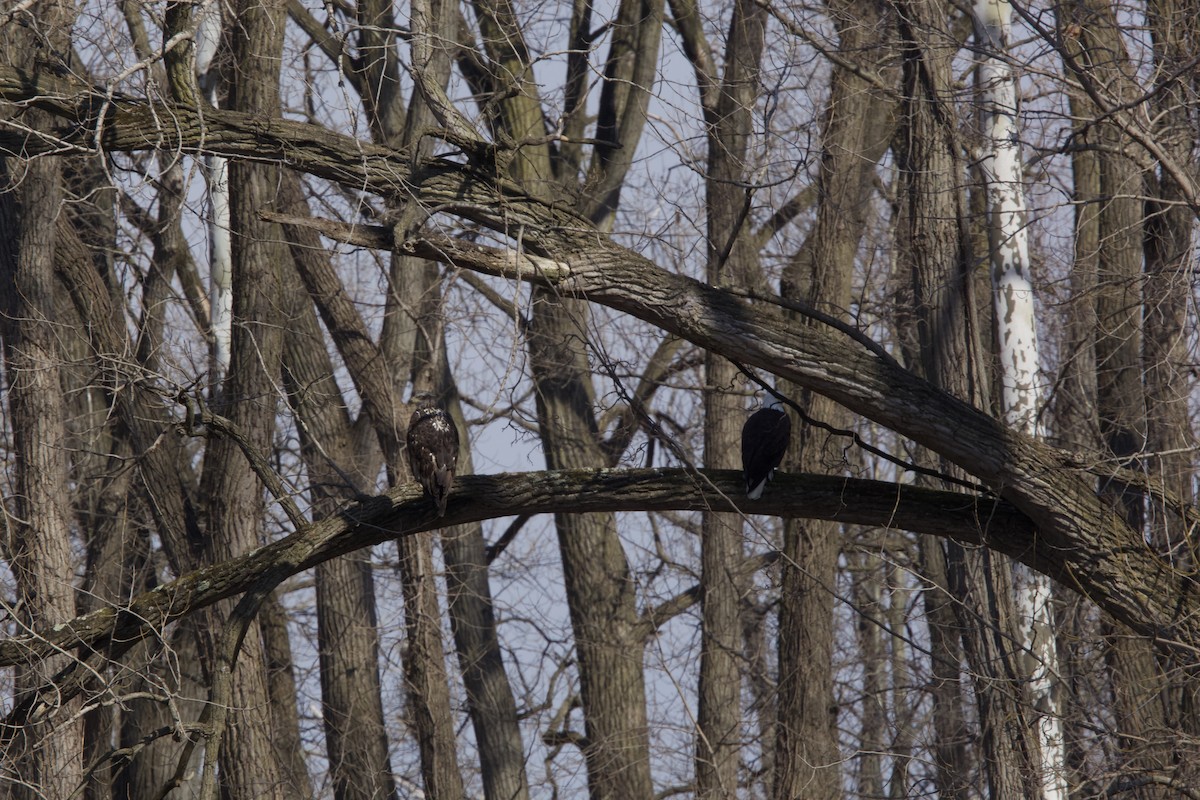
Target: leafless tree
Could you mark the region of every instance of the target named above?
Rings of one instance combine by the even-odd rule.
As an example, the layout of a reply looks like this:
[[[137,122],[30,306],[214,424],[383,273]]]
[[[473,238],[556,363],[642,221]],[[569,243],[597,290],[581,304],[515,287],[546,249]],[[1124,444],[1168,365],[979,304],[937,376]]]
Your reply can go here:
[[[934,0],[522,3],[123,0],[118,6],[17,3],[0,15],[0,342],[0,539],[4,685],[0,778],[12,797],[446,798],[1027,797],[1196,796],[1199,600],[1194,573],[1197,149],[1200,139],[1200,8],[1195,1],[962,7]],[[433,391],[463,433],[458,475],[444,516],[409,477],[402,447],[411,394]],[[761,499],[747,500],[737,457],[744,417],[770,391],[782,395],[797,431],[780,473]],[[988,302],[1007,251],[1027,247],[1019,271],[1042,346],[1004,351],[1012,305]],[[1050,581],[1056,648],[1028,615],[1015,562]],[[1022,416],[1013,418],[1008,363],[1024,359]]]

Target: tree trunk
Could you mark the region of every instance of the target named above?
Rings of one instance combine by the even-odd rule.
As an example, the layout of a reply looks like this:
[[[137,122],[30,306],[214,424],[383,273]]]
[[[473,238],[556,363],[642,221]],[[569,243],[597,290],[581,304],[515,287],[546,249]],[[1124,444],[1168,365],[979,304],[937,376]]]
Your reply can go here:
[[[636,590],[612,514],[557,514],[555,518],[569,610],[573,626],[586,733],[583,745],[591,800],[646,800],[652,796],[643,660]],[[586,357],[579,340],[585,309],[578,301],[564,301],[550,292],[537,291],[528,347],[536,388],[539,427],[548,469],[565,469],[607,466],[593,415],[594,404]]]
[[[655,84],[664,19],[665,0],[621,0],[612,27],[612,38],[605,65],[594,136],[596,140],[586,178],[580,187],[574,183],[575,176],[562,176],[573,180],[567,188],[581,197],[578,210],[601,230],[611,230],[625,180],[634,161]]]
[[[919,540],[919,555],[920,573],[928,585],[921,595],[930,635],[932,720],[935,739],[933,747],[935,783],[939,796],[951,800],[964,800],[975,781],[972,758],[968,746],[970,735],[964,716],[961,668],[965,632],[954,609],[957,601],[951,590],[948,573],[950,568],[946,545],[935,537],[921,536]]]
[[[516,701],[504,666],[488,575],[487,551],[481,524],[474,523],[445,528],[441,533],[442,550],[446,566],[448,609],[474,733],[479,753],[485,800],[528,800],[529,790]],[[460,430],[466,430],[462,407],[446,357],[445,334],[438,350],[442,385],[446,387],[450,399],[447,406]],[[474,474],[470,448],[464,445],[458,461],[458,475]]]
[[[886,796],[889,800],[901,800],[912,795],[912,779],[910,769],[918,750],[919,740],[915,723],[922,698],[910,696],[909,688],[913,683],[916,672],[915,648],[910,648],[907,636],[901,634],[908,626],[910,604],[909,599],[915,589],[905,569],[897,565],[895,561],[889,560],[883,567],[883,581],[890,595],[886,616],[891,636],[891,683],[890,690],[895,732],[891,745],[892,761]]]
[[[698,798],[732,798],[737,796],[739,757],[742,738],[739,599],[742,589],[737,570],[743,559],[741,514],[704,513],[701,531],[701,581],[702,615],[695,768]],[[705,427],[705,466],[712,468],[737,468],[741,425],[746,415],[740,398],[730,391],[738,382],[737,370],[721,356],[706,355]]]
[[[850,565],[851,596],[856,616],[856,642],[862,665],[861,687],[857,703],[860,723],[856,753],[853,759],[853,776],[855,791],[861,798],[880,798],[884,796],[883,773],[883,755],[887,752],[886,721],[887,693],[885,689],[888,661],[883,640],[882,566],[873,555],[865,553],[849,554]]]
[[[1094,201],[1100,192],[1099,155],[1095,149],[1084,147],[1072,152],[1072,172],[1074,192],[1074,260],[1071,268],[1069,309],[1060,347],[1063,354],[1058,390],[1054,398],[1054,441],[1058,446],[1080,452],[1100,453],[1102,447],[1096,403],[1097,381],[1095,340],[1097,329],[1094,298],[1100,242],[1098,210]],[[1064,663],[1064,673],[1078,685],[1084,678],[1092,643],[1101,634],[1088,613],[1089,605],[1084,598],[1071,598],[1060,616],[1059,651]],[[1078,785],[1084,776],[1092,730],[1091,716],[1081,703],[1069,703],[1064,705],[1064,732],[1070,785]],[[1071,110],[1082,118],[1086,109],[1083,99],[1072,99]],[[1088,141],[1088,132],[1078,131],[1084,142]]]
[[[271,451],[281,350],[280,272],[283,256],[279,226],[261,221],[258,213],[274,204],[279,171],[274,167],[235,162],[229,171],[234,235],[233,311],[235,320],[229,374],[220,396],[230,405],[224,411],[252,448],[264,456]],[[285,785],[302,777],[288,774],[275,755],[265,648],[256,624],[251,623],[230,679],[231,708],[220,752],[220,781],[234,800],[286,796]],[[227,437],[211,438],[205,456],[202,496],[208,498],[208,558],[215,563],[257,548],[264,514],[262,486],[239,447]],[[232,24],[234,57],[237,69],[230,103],[234,109],[272,117],[279,114],[278,72],[282,47],[283,4],[252,1],[237,9],[236,24]],[[218,628],[210,632],[218,642],[234,605],[228,601],[217,609]]]
[[[833,597],[840,536],[839,526],[812,521],[786,520],[784,527],[780,604],[778,718],[776,733],[774,797],[783,800],[804,796],[834,797],[841,792],[840,757],[836,735],[836,705],[833,692]],[[832,93],[825,112],[816,225],[782,276],[781,295],[843,319],[850,305],[851,277],[866,224],[874,166],[886,151],[891,132],[893,100],[871,86],[858,69],[835,66]],[[886,15],[881,5],[869,1],[830,3],[839,32],[839,50],[865,70],[875,71],[887,62],[892,37],[883,21]],[[818,472],[842,468],[842,447],[808,426],[802,426],[787,462],[789,469]],[[844,417],[835,403],[797,387],[790,392],[805,406],[806,415],[838,426]],[[884,68],[882,74],[894,76],[894,69]]]
[[[902,103],[903,117],[895,150],[902,186],[902,261],[911,269],[914,314],[922,370],[932,382],[978,406],[986,403],[987,391],[981,366],[978,318],[972,291],[967,233],[961,224],[967,217],[961,184],[964,176],[954,132],[957,126],[950,97],[953,39],[946,22],[947,6],[926,0],[916,0],[899,5],[900,33],[905,54]],[[965,638],[965,650],[974,675],[982,731],[983,759],[992,798],[1039,797],[1036,742],[1030,738],[1023,716],[1025,708],[1012,645],[1017,631],[1008,565],[995,563],[988,552],[969,550],[947,542],[947,583],[959,602],[955,607]],[[950,786],[962,786],[963,776],[947,774]]]
[[[1194,502],[1193,479],[1196,439],[1191,425],[1189,404],[1196,385],[1190,369],[1188,308],[1192,300],[1191,280],[1196,260],[1193,211],[1181,201],[1184,193],[1176,180],[1161,166],[1150,184],[1146,215],[1146,266],[1143,363],[1147,411],[1147,451],[1154,456],[1144,463],[1157,484],[1189,504]],[[1182,75],[1189,74],[1185,65],[1200,45],[1200,2],[1159,0],[1149,3],[1148,17],[1155,47],[1156,67],[1154,117],[1158,122],[1156,138],[1174,161],[1188,164],[1200,141],[1200,134],[1188,116],[1195,103]],[[1171,655],[1159,660],[1167,677],[1165,724],[1181,729],[1194,739],[1200,732],[1200,670],[1194,662]],[[1175,510],[1152,498],[1148,505],[1148,532],[1154,545],[1177,566],[1194,569],[1196,533]],[[1172,755],[1173,777],[1181,786],[1200,783],[1200,768],[1189,748],[1176,746]]]
[[[759,601],[756,593],[750,593],[743,601],[741,611],[743,643],[743,657],[747,665],[748,679],[751,702],[749,710],[757,720],[757,735],[754,746],[758,762],[751,761],[757,768],[751,773],[756,777],[748,786],[755,796],[770,797],[775,773],[775,748],[778,718],[772,654],[768,636],[770,608],[766,599]]]
[[[702,616],[695,769],[697,798],[736,798],[742,736],[739,599],[743,591],[737,570],[742,561],[743,515],[705,512],[701,526],[701,582]],[[752,134],[752,113],[759,82],[758,76],[767,11],[751,2],[737,2],[727,33],[725,71],[709,118],[706,198],[708,242],[706,276],[709,284],[745,288],[762,282],[761,270],[747,224],[751,190],[741,188],[752,168],[746,163]],[[736,369],[725,357],[707,352],[705,363],[704,426],[704,464],[712,469],[740,467],[740,431],[746,415],[743,401],[734,391],[740,383]]]
[[[70,509],[65,491],[68,479],[64,402],[59,373],[63,358],[51,320],[55,319],[53,264],[56,225],[42,223],[62,213],[61,164],[57,159],[37,159],[24,163],[8,157],[3,165],[4,208],[0,210],[0,237],[5,242],[0,268],[0,308],[14,453],[16,457],[15,502],[11,512],[12,537],[7,555],[14,574],[22,625],[44,627],[69,620],[76,615],[74,588],[69,577],[75,573],[70,534]],[[15,774],[6,778],[34,796],[68,797],[82,781],[82,721],[76,717],[78,701],[52,710],[53,720],[41,721],[20,732],[17,747],[23,756]],[[29,664],[18,674],[19,693],[38,690],[73,660],[64,654]],[[48,122],[34,118],[32,125]]]
[[[108,258],[94,256],[87,242],[110,241],[87,226],[77,229],[60,216],[57,223],[56,269],[61,286],[69,295],[74,309],[60,309],[58,319],[79,318],[73,329],[87,334],[86,350],[107,356],[86,371],[72,397],[85,399],[78,412],[94,420],[79,433],[90,441],[71,445],[74,453],[114,456],[109,479],[96,481],[102,472],[81,462],[74,467],[83,474],[80,485],[107,485],[100,507],[80,509],[82,526],[89,531],[87,582],[83,597],[117,603],[129,593],[153,587],[150,530],[140,530],[142,521],[155,519],[171,568],[180,575],[197,566],[186,532],[187,487],[193,478],[189,461],[179,457],[178,438],[157,435],[166,427],[165,414],[157,398],[150,400],[144,388],[117,390],[106,381],[117,374],[117,362],[107,357],[133,349],[120,317],[121,300]],[[176,722],[167,713],[168,698],[158,688],[193,698],[202,693],[194,624],[186,623],[173,633],[169,645],[174,663],[183,664],[185,677],[155,669],[162,644],[136,646],[122,661],[122,667],[108,691],[129,692],[133,697],[121,706],[120,720],[100,720],[115,709],[106,703],[92,710],[85,763],[110,754],[115,724],[121,747],[132,756],[130,763],[114,761],[113,793],[136,797],[158,792],[175,775],[179,746],[160,732],[161,726]],[[179,234],[176,204],[171,203],[173,174],[165,181],[158,214],[162,230],[155,234],[155,269],[148,278],[143,301],[145,309],[137,345],[138,363],[148,374],[156,374],[163,321],[160,313],[179,252],[172,250],[172,234]],[[177,698],[173,701],[186,725],[199,717],[198,707]],[[105,792],[102,764],[87,791],[100,795]],[[127,469],[130,453],[138,453],[139,470]],[[180,778],[181,791],[192,791],[198,782]],[[137,480],[134,498],[120,485]],[[199,756],[192,758],[191,775],[195,776]],[[112,440],[112,445],[102,445],[104,431]],[[97,367],[105,382],[95,382]],[[149,679],[140,673],[145,668],[154,674]],[[86,363],[86,357],[75,357],[73,363]],[[96,190],[76,191],[87,196]]]
[[[1012,8],[1007,0],[982,0],[972,6],[976,42],[982,51],[978,72],[983,155],[977,166],[984,182],[999,380],[999,405],[1004,422],[1032,436],[1040,436],[1039,414],[1044,403],[1038,375],[1041,360],[1036,323],[1017,113],[1016,73],[1006,62],[1012,31]],[[1035,709],[1043,794],[1046,800],[1066,800],[1067,794],[1059,697],[1055,684],[1060,675],[1053,624],[1052,589],[1050,578],[1033,573],[1019,564],[1012,567],[1021,644],[1032,660],[1027,689]]]
[[[1096,251],[1094,292],[1095,322],[1096,405],[1100,434],[1105,448],[1118,466],[1138,468],[1147,445],[1147,399],[1142,382],[1143,212],[1144,175],[1139,165],[1123,151],[1132,143],[1117,125],[1102,121],[1087,136],[1098,144],[1098,194],[1088,199],[1098,204],[1096,237],[1101,244]],[[1108,621],[1108,663],[1123,756],[1135,770],[1161,774],[1171,762],[1171,749],[1156,733],[1169,719],[1163,703],[1165,686],[1152,641],[1129,636],[1120,626]],[[1112,9],[1106,2],[1092,0],[1072,10],[1070,18],[1059,9],[1059,29],[1082,22],[1080,38],[1068,40],[1068,54],[1082,70],[1082,81],[1099,81],[1112,98],[1134,99],[1133,69]],[[1145,535],[1146,523],[1143,491],[1118,479],[1099,487],[1123,513],[1129,526]],[[1166,790],[1150,785],[1135,790],[1136,798],[1167,797]],[[1084,101],[1081,110],[1087,116],[1097,116],[1100,109]]]
[[[301,738],[295,671],[288,627],[288,612],[277,595],[272,594],[263,601],[257,622],[264,644],[274,757],[280,767],[284,782],[283,790],[289,798],[301,798],[311,795],[304,743]]]
[[[206,685],[200,666],[203,661],[199,646],[200,638],[208,635],[197,630],[202,619],[198,616],[184,621],[172,630],[168,640],[151,639],[133,650],[125,660],[132,665],[144,665],[141,682],[130,689],[146,693],[131,696],[121,717],[120,744],[136,752],[126,767],[114,779],[113,798],[157,797],[167,785],[175,785],[171,800],[197,800],[200,796],[200,773],[203,767],[203,734],[194,725],[201,715]],[[181,728],[184,735],[182,745],[169,733]],[[184,759],[189,742],[201,741]]]
[[[592,800],[635,800],[652,796],[642,643],[639,633],[636,590],[612,514],[560,515],[555,517],[568,604],[573,627],[586,732],[583,746]],[[576,175],[560,174],[562,190],[577,198],[582,211],[604,228],[612,222],[620,191],[644,125],[661,35],[662,0],[623,0],[618,9],[597,119],[596,145],[585,191],[580,193]],[[607,467],[609,459],[600,444],[589,364],[582,340],[587,327],[587,305],[535,290],[527,343],[535,391],[540,436],[548,468]],[[536,83],[527,79],[532,66],[512,4],[496,0],[475,3],[486,50],[506,92],[501,111],[493,118],[502,138],[516,143],[541,134],[543,110]],[[536,139],[520,147],[506,169],[524,190],[536,197],[553,198],[558,190],[551,180],[550,149]],[[572,15],[577,26],[587,15]]]
[[[463,784],[457,761],[455,739],[455,721],[452,716],[445,664],[445,654],[441,638],[441,617],[436,588],[436,573],[433,561],[432,532],[401,537],[398,543],[404,603],[407,648],[404,666],[406,681],[412,702],[411,713],[421,755],[422,770],[426,791],[433,797],[463,797]]]
[[[57,224],[64,197],[61,159],[53,158],[24,159],[9,155],[0,160],[0,324],[15,468],[13,507],[3,510],[11,534],[4,554],[15,579],[17,615],[22,626],[46,627],[65,622],[76,615],[71,515],[68,494],[67,432],[60,370],[64,357],[56,330],[54,263]],[[83,781],[83,723],[78,699],[60,705],[50,693],[47,707],[27,728],[6,734],[16,739],[5,746],[17,757],[7,761],[3,778],[17,796],[68,797]],[[20,23],[6,26],[4,62],[28,70],[67,70],[74,10],[67,2],[35,6],[36,16],[16,11]],[[74,659],[66,653],[22,665],[15,677],[17,700],[23,693],[40,691]],[[49,129],[53,120],[44,112],[30,109],[20,122],[34,131]]]
[[[134,585],[134,592],[144,587],[148,553],[147,539],[136,533],[134,519],[140,509],[131,491],[134,472],[125,468],[133,455],[127,435],[109,422],[114,418],[114,363],[98,363],[93,359],[87,323],[80,318],[78,306],[73,304],[65,259],[77,259],[81,268],[95,272],[97,285],[106,289],[110,301],[120,297],[119,282],[113,269],[112,254],[119,252],[114,203],[115,189],[99,158],[77,157],[63,161],[63,210],[56,218],[54,265],[59,284],[56,293],[57,308],[52,318],[60,327],[58,336],[64,360],[60,373],[67,435],[65,442],[69,464],[69,482],[77,487],[72,505],[75,526],[87,551],[78,606],[81,614],[121,601]],[[117,709],[112,703],[91,703],[85,714],[83,762],[89,767],[86,792],[93,797],[106,798],[111,794],[113,763],[108,760],[115,736]],[[100,690],[122,696],[135,672],[121,670]]]
[[[334,795],[337,800],[390,800],[397,797],[389,759],[379,673],[379,650],[373,578],[369,559],[362,553],[323,562],[315,570],[320,677],[325,740]],[[283,375],[288,399],[297,418],[303,459],[312,493],[314,518],[335,513],[341,506],[373,484],[381,459],[356,452],[351,421],[334,378],[334,369],[307,294],[293,293],[283,352]],[[316,237],[292,230],[287,238],[299,245],[293,257],[322,257]],[[298,195],[298,179],[286,175],[287,207],[294,213],[306,210]]]

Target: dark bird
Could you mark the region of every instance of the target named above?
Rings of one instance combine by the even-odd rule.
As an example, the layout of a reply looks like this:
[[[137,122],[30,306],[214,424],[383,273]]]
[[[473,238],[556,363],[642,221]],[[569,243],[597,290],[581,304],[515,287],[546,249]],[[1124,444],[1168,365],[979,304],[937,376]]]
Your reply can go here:
[[[436,503],[439,517],[445,514],[448,497],[454,478],[459,449],[459,434],[451,416],[436,404],[433,394],[425,391],[414,395],[415,409],[411,417],[406,439],[408,460],[413,477],[419,482]]]
[[[773,396],[768,404],[751,415],[744,424],[742,431],[742,461],[748,499],[759,499],[788,449],[791,432],[791,420],[783,408],[780,398]]]

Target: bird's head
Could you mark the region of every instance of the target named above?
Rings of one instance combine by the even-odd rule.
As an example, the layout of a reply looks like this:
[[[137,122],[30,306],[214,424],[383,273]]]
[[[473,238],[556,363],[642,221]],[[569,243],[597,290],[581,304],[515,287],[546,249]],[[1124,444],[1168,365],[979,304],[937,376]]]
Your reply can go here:
[[[432,391],[423,390],[413,394],[410,400],[410,405],[414,410],[418,410],[428,408],[438,408],[437,397]]]

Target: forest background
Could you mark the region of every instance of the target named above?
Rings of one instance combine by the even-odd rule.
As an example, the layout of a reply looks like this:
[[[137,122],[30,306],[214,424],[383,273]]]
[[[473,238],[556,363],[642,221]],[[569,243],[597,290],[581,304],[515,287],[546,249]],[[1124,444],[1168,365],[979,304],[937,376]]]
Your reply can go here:
[[[1200,7],[1195,0],[1079,0],[1041,6],[913,0],[617,0],[613,2],[260,0],[88,3],[24,0],[0,9],[0,409],[0,602],[3,606],[0,792],[18,798],[670,798],[1159,798],[1200,795],[1197,701],[1200,625],[1194,531]],[[464,431],[457,486],[442,519],[405,472],[406,397],[433,389]],[[782,472],[760,501],[746,501],[738,467],[740,425],[769,388],[787,398],[796,433]]]

